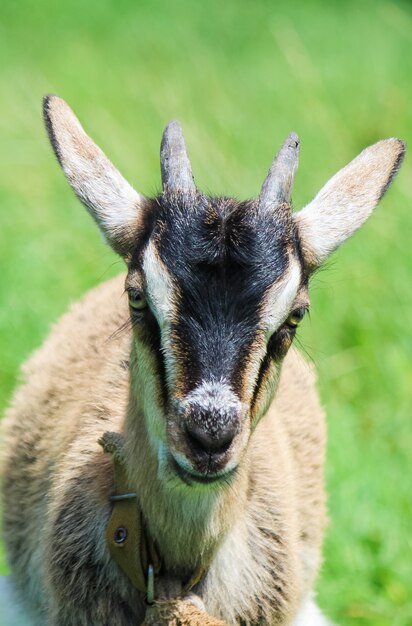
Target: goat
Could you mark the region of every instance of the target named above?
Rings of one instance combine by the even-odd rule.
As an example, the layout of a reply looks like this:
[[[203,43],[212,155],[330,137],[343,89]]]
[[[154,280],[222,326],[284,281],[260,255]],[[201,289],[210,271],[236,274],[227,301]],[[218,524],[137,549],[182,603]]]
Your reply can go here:
[[[87,135],[66,102],[54,95],[44,101],[45,122],[54,152],[74,192],[90,212],[110,246],[126,261],[128,273],[93,289],[56,324],[47,340],[23,368],[25,381],[15,395],[4,421],[3,487],[5,544],[15,583],[39,623],[54,626],[123,626],[162,619],[146,613],[145,594],[112,556],[107,537],[115,491],[115,464],[108,450],[121,456],[124,479],[131,492],[133,516],[140,516],[160,559],[154,582],[155,597],[162,597],[158,590],[174,584],[177,593],[164,593],[176,603],[192,602],[193,624],[290,625],[320,626],[327,623],[313,600],[313,587],[321,561],[321,545],[326,521],[324,485],[325,422],[315,386],[315,372],[291,346],[298,326],[309,307],[308,281],[312,273],[367,219],[399,169],[405,149],[401,140],[390,138],[368,147],[332,178],[303,210],[291,212],[291,190],[298,162],[299,138],[292,132],[279,150],[257,199],[240,202],[230,198],[205,196],[195,185],[180,124],[175,121],[166,126],[161,143],[162,193],[150,200],[134,190]],[[115,540],[122,543],[128,530],[119,527]],[[149,566],[144,583],[154,580]]]

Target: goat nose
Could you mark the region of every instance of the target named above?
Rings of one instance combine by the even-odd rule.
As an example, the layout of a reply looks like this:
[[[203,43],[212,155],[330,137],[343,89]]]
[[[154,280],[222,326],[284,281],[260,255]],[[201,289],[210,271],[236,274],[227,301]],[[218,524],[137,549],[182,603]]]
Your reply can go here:
[[[215,432],[210,432],[200,425],[192,422],[186,425],[186,431],[189,444],[194,452],[204,452],[216,454],[223,454],[230,446],[237,432],[236,424],[229,424]]]

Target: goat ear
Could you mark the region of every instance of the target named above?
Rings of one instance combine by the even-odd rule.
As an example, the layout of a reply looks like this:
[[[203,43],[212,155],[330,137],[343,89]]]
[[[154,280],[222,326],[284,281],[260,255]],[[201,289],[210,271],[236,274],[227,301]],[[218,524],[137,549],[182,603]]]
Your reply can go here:
[[[105,155],[84,131],[78,120],[66,102],[57,96],[45,96],[44,101],[44,117],[49,138],[57,158],[73,190],[86,207],[100,228],[105,238],[115,251],[124,256],[128,255],[139,228],[145,199],[135,191],[116,169]]]
[[[405,145],[400,139],[390,138],[379,142],[363,150],[357,157],[330,179],[317,195],[312,202],[295,215],[298,226],[304,258],[308,266],[313,269],[326,260],[331,253],[364,223],[386,191],[400,166],[405,152]]]

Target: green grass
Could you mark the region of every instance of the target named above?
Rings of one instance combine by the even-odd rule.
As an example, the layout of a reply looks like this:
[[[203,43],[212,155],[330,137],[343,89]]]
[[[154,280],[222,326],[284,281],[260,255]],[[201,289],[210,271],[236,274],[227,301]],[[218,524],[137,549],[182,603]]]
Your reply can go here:
[[[245,197],[256,195],[280,142],[291,129],[302,137],[301,164],[295,187],[294,203],[298,207],[307,202],[330,176],[368,144],[387,136],[412,137],[412,4],[378,0],[345,2],[195,1],[138,0],[100,1],[4,0],[0,10],[0,304],[0,409],[5,408],[16,380],[19,365],[45,337],[52,322],[87,288],[122,270],[122,264],[102,243],[93,223],[71,193],[53,157],[42,128],[41,96],[52,91],[67,99],[94,138],[141,193],[151,194],[159,188],[159,143],[164,124],[174,116],[182,121],[198,185],[206,190]],[[329,416],[329,451],[327,471],[331,521],[325,548],[325,563],[318,587],[320,605],[340,625],[405,626],[412,624],[411,385],[412,342],[409,324],[412,301],[412,170],[409,156],[394,185],[367,226],[334,257],[329,267],[313,279],[311,319],[303,327],[300,340],[318,366],[321,394]]]

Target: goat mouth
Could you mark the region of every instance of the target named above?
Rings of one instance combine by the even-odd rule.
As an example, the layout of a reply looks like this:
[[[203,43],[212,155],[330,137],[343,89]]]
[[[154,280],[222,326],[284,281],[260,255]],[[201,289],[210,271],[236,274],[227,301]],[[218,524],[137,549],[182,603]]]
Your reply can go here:
[[[194,484],[203,484],[205,485],[217,483],[226,483],[237,473],[237,467],[234,467],[225,472],[200,474],[194,473],[182,467],[172,455],[170,462],[174,471],[186,485],[191,486]]]

